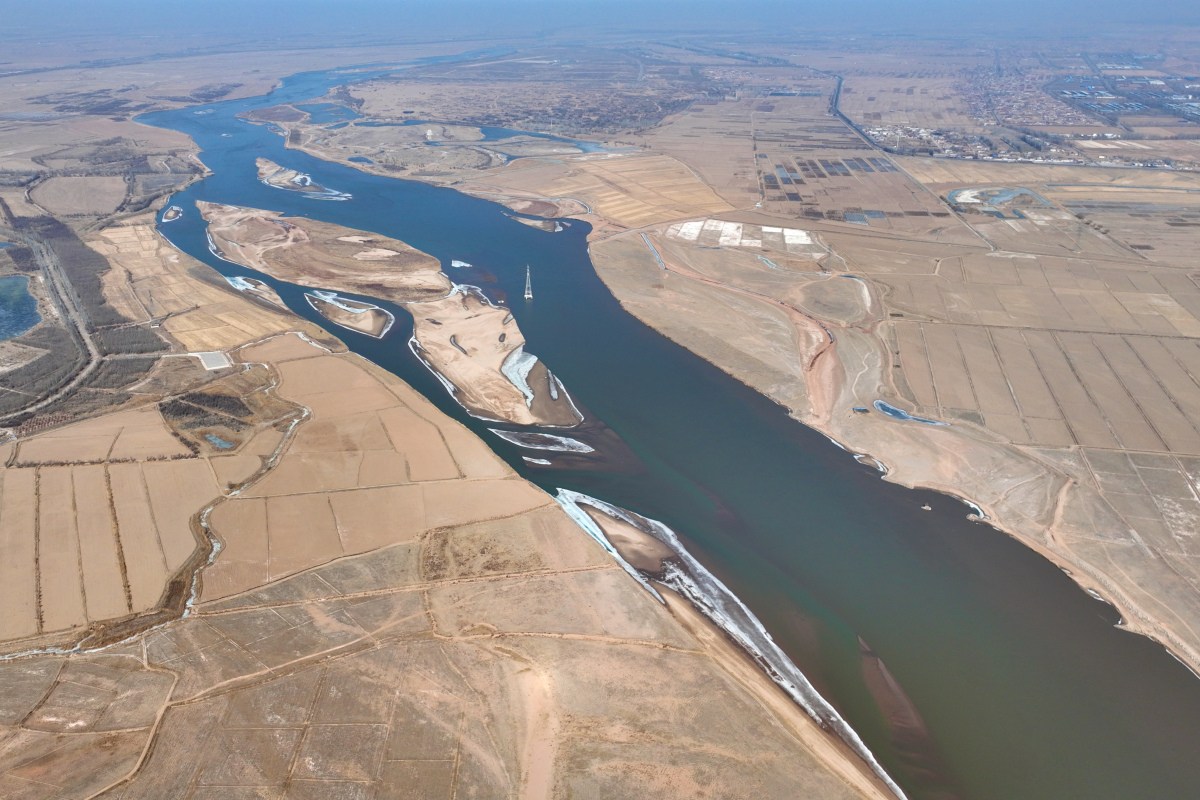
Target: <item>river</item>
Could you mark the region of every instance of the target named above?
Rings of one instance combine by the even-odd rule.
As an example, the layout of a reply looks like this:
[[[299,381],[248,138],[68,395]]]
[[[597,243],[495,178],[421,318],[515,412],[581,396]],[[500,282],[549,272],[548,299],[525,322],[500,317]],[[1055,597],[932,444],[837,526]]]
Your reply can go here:
[[[288,79],[269,96],[144,115],[140,121],[191,134],[214,174],[172,199],[184,215],[159,227],[175,245],[227,275],[249,275],[270,283],[294,312],[330,329],[354,351],[396,374],[479,435],[525,477],[552,493],[563,486],[662,521],[757,614],[780,645],[847,719],[912,800],[1192,799],[1200,793],[1200,681],[1155,642],[1119,630],[1114,609],[1090,597],[1054,566],[1006,535],[967,518],[970,508],[941,494],[899,488],[744,385],[648,328],[624,311],[596,275],[588,256],[584,222],[552,234],[517,223],[497,204],[421,183],[378,177],[285,149],[283,137],[234,116],[252,108],[319,98],[327,88],[371,73],[304,73]],[[407,348],[412,319],[400,308],[383,303],[398,321],[380,341],[325,323],[303,299],[302,289],[217,259],[208,250],[196,199],[265,208],[385,234],[439,257],[455,282],[479,284],[493,299],[507,297],[528,344],[587,410],[621,436],[636,457],[621,470],[538,468],[461,409]],[[344,201],[319,201],[257,182],[254,160],[260,156],[311,175],[315,182],[353,197]],[[912,705],[881,695],[877,657],[903,689]],[[531,267],[535,300],[522,301],[526,264]],[[450,269],[452,259],[471,263],[474,269]]]

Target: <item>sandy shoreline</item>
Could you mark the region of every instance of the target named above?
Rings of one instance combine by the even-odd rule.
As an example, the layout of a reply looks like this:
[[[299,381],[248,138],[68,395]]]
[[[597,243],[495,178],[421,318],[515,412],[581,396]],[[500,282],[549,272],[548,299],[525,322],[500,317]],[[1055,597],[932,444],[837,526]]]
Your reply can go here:
[[[394,324],[395,318],[393,314],[373,304],[359,302],[339,297],[336,293],[319,291],[304,294],[309,305],[326,319],[342,327],[377,338],[383,338]]]
[[[822,752],[828,763],[839,766],[839,773],[867,795],[879,797],[904,798],[904,794],[852,728],[820,694],[774,641],[751,611],[684,549],[674,532],[661,523],[576,492],[560,489],[557,499],[570,516],[605,547],[624,568],[704,642],[707,649],[740,680],[746,681],[756,696],[782,718],[815,752]]]

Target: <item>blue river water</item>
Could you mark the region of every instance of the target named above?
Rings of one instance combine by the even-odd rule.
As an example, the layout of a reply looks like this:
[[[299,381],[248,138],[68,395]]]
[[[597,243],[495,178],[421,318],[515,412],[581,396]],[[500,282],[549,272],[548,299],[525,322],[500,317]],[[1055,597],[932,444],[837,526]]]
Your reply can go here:
[[[24,276],[9,276],[0,278],[0,341],[5,341],[21,335],[35,326],[42,319],[37,309],[37,302],[28,289],[28,278]]]
[[[294,75],[268,96],[140,117],[145,123],[184,131],[196,140],[213,175],[173,198],[185,215],[160,229],[177,246],[226,275],[247,275],[271,284],[294,312],[330,329],[354,351],[396,374],[479,435],[521,474],[550,491],[566,487],[662,521],[677,531],[690,550],[758,615],[774,638],[846,718],[913,800],[1021,800],[1195,798],[1200,792],[1200,681],[1154,642],[1119,630],[1113,608],[1090,597],[1049,562],[991,527],[968,519],[969,507],[940,494],[899,488],[749,388],[640,323],[624,311],[596,275],[588,256],[585,223],[552,234],[517,223],[501,206],[448,189],[371,175],[284,148],[283,138],[264,127],[241,123],[235,115],[252,108],[320,98],[332,85],[370,77],[370,72],[325,72]],[[530,465],[520,450],[465,414],[407,348],[412,319],[403,308],[360,296],[396,314],[395,327],[380,341],[325,323],[302,298],[304,289],[225,262],[210,254],[196,200],[267,208],[396,237],[443,260],[468,261],[473,267],[446,270],[456,282],[476,283],[497,301],[508,301],[532,351],[559,377],[584,409],[622,438],[631,455],[615,466]],[[353,196],[344,202],[320,203],[258,183],[253,160],[261,156],[310,175],[322,185]],[[907,697],[898,698],[879,688],[877,657]],[[532,273],[535,301],[521,300],[527,263]]]

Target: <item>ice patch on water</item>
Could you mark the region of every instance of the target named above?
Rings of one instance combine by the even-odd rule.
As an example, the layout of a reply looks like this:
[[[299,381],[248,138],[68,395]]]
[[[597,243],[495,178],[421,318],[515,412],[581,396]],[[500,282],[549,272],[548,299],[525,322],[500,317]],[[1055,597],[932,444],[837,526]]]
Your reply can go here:
[[[532,432],[515,432],[489,428],[490,431],[502,439],[516,445],[532,449],[539,449],[563,452],[586,453],[594,452],[594,448],[576,439],[548,434]]]
[[[528,377],[533,367],[538,361],[537,357],[525,352],[522,345],[518,345],[505,359],[500,368],[502,373],[514,386],[520,390],[525,397],[527,407],[531,407],[535,397],[534,393],[528,384]]]

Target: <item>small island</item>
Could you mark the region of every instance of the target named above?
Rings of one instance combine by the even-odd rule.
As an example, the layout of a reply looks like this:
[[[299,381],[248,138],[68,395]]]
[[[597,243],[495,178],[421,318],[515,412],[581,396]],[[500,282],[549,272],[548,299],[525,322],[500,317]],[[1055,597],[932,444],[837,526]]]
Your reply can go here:
[[[327,320],[342,327],[376,338],[383,338],[395,322],[394,315],[376,305],[340,297],[336,293],[323,291],[314,291],[304,295],[310,306]]]

